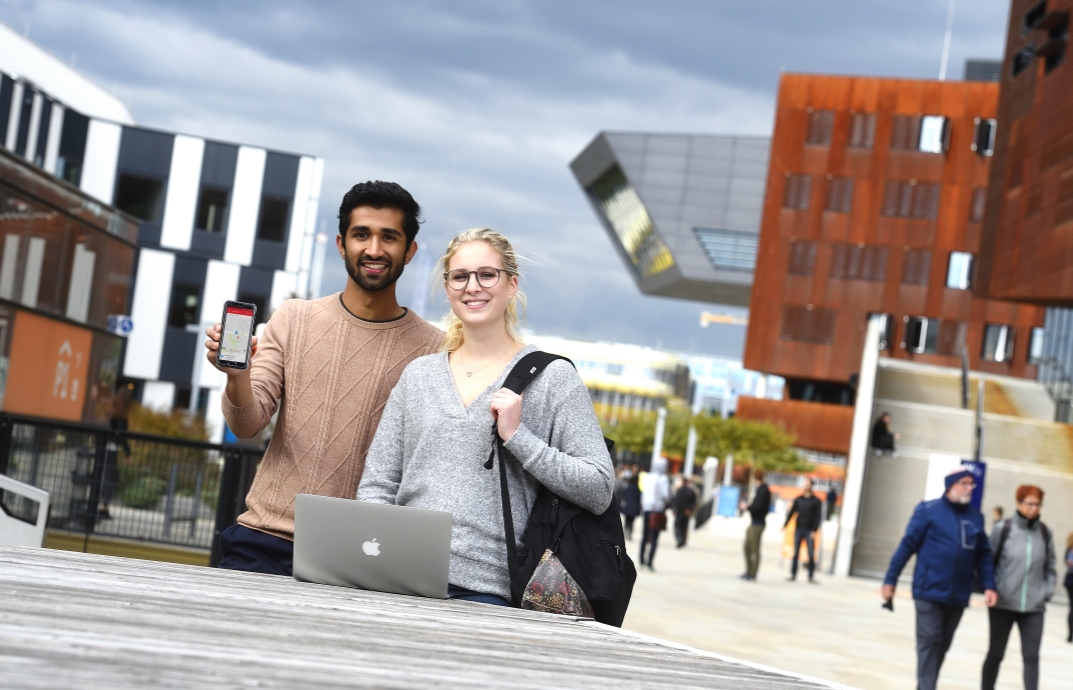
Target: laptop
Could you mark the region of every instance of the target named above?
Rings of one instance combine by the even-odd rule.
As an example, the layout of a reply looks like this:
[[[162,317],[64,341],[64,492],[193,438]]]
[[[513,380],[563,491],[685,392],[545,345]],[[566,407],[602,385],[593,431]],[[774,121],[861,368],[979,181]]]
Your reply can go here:
[[[296,496],[293,568],[294,578],[301,581],[441,599],[447,598],[451,538],[452,516],[449,512],[364,502],[354,500],[305,494]]]

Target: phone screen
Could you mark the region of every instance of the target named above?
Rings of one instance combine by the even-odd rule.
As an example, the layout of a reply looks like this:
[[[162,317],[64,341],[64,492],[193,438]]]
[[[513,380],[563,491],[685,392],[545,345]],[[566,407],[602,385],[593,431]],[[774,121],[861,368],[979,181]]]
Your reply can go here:
[[[227,305],[223,324],[218,358],[223,361],[236,362],[246,362],[253,325],[254,310],[232,305]]]

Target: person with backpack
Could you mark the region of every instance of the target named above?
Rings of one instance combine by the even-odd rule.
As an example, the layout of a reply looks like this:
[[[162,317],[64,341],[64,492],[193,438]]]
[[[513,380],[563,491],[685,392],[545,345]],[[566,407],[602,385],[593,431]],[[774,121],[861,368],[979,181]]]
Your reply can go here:
[[[656,551],[659,534],[666,529],[667,521],[666,511],[671,499],[670,483],[666,474],[667,460],[662,457],[652,459],[649,471],[644,478],[642,494],[643,526],[642,539],[640,547],[640,566],[647,566],[650,571],[654,571],[653,559]]]
[[[390,395],[367,456],[364,474],[357,492],[358,500],[446,511],[453,515],[449,581],[450,598],[508,606],[515,602],[508,554],[522,548],[529,536],[524,528],[545,490],[593,515],[604,515],[612,501],[615,471],[586,387],[569,361],[557,359],[548,363],[520,395],[506,386],[516,363],[537,349],[524,345],[518,332],[518,312],[525,299],[518,288],[518,260],[508,239],[491,229],[469,229],[452,239],[440,263],[450,309],[443,352],[418,358],[408,365]],[[505,510],[503,487],[508,490],[510,511]],[[615,509],[613,519],[621,536],[621,524]],[[491,451],[498,469],[485,461]],[[516,535],[508,546],[507,529]]]
[[[982,673],[982,690],[993,690],[1012,627],[1016,623],[1020,632],[1023,663],[1023,682],[1026,690],[1037,690],[1039,675],[1039,652],[1042,636],[1046,603],[1052,598],[1056,583],[1055,554],[1051,530],[1039,519],[1044,492],[1036,485],[1020,485],[1016,492],[1016,512],[1009,518],[996,523],[990,539],[998,597],[996,605],[989,610],[990,642]]]

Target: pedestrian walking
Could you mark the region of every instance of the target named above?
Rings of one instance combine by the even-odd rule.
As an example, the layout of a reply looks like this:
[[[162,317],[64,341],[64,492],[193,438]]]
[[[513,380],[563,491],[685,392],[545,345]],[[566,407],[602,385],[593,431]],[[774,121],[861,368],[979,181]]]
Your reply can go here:
[[[794,500],[787,514],[783,529],[787,527],[795,514],[797,518],[794,533],[790,581],[796,580],[800,548],[803,541],[806,545],[808,558],[808,579],[810,583],[815,583],[814,575],[815,569],[815,556],[814,533],[820,528],[822,520],[822,503],[813,493],[813,482],[812,478],[805,478],[804,493]]]
[[[288,299],[271,315],[260,338],[251,338],[252,355],[247,370],[216,366],[221,337],[221,324],[207,328],[207,359],[228,377],[221,405],[226,424],[239,439],[255,438],[276,418],[275,429],[245,500],[246,510],[220,536],[221,568],[292,576],[295,496],[304,493],[352,499],[361,479],[367,453],[388,396],[411,360],[440,350],[444,333],[396,302],[396,282],[419,248],[415,239],[420,227],[420,206],[406,190],[392,182],[375,181],[356,184],[344,196],[339,208],[336,246],[349,278],[342,292],[314,300]]]
[[[641,514],[641,500],[642,494],[639,485],[639,473],[633,472],[626,481],[622,493],[620,505],[620,511],[624,518],[625,531],[627,540],[632,540],[633,529],[633,525],[637,516]]]
[[[520,396],[503,385],[516,362],[537,348],[525,345],[518,331],[518,314],[524,298],[518,291],[519,267],[510,242],[498,232],[481,228],[466,231],[452,239],[441,261],[445,288],[450,306],[444,351],[416,359],[406,368],[388,400],[367,457],[364,475],[357,491],[357,500],[451,512],[452,516],[448,597],[509,607],[511,597],[499,472],[485,467],[491,446],[490,431],[493,427],[503,443],[499,461],[504,463],[514,524],[526,525],[541,486],[595,515],[603,514],[613,499],[614,471],[588,391],[575,369],[565,360],[553,360]],[[519,549],[523,535],[520,529],[515,536]]]
[[[983,586],[986,605],[991,608],[997,602],[991,550],[984,528],[982,514],[970,505],[975,482],[971,471],[957,467],[945,476],[946,493],[939,499],[921,502],[916,508],[905,533],[891,560],[882,588],[882,596],[889,604],[894,595],[898,577],[911,556],[917,554],[912,589],[916,612],[917,681],[919,690],[935,690],[940,669],[963,613],[969,602],[976,575]]]
[[[831,519],[834,514],[838,497],[837,491],[833,485],[831,485],[826,495],[826,504],[827,508],[826,515],[827,520]]]
[[[753,475],[758,484],[752,503],[746,505],[743,501],[741,508],[748,511],[751,520],[750,525],[747,529],[743,548],[745,558],[746,570],[740,578],[749,581],[755,581],[760,563],[762,534],[766,525],[766,517],[770,510],[771,500],[770,487],[763,481],[765,476],[764,470],[756,468]]]
[[[1064,580],[1064,585],[1067,592],[1069,604],[1067,643],[1073,643],[1073,532],[1069,532],[1066,543],[1065,560],[1067,570]]]
[[[652,460],[651,467],[644,480],[642,493],[643,527],[640,555],[641,566],[648,566],[650,571],[654,571],[653,561],[660,532],[666,530],[666,511],[671,498],[669,481],[666,475],[667,462],[665,458],[659,457]],[[646,557],[646,545],[649,549]]]
[[[990,541],[993,552],[998,601],[989,611],[990,641],[982,672],[982,690],[994,689],[1012,626],[1016,623],[1020,634],[1023,663],[1023,682],[1026,690],[1037,690],[1039,675],[1039,652],[1043,629],[1046,604],[1053,596],[1057,579],[1052,531],[1039,519],[1044,492],[1036,485],[1020,485],[1016,492],[1016,511],[1012,516],[997,523],[992,532]]]
[[[672,501],[672,506],[675,516],[675,521],[674,525],[677,548],[685,547],[687,541],[689,521],[695,509],[697,501],[697,495],[688,478],[682,476],[677,481],[677,488]]]

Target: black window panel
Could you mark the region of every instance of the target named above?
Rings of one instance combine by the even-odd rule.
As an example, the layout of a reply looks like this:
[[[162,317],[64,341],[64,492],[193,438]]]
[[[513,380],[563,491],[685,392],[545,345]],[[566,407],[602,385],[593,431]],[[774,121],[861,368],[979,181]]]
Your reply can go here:
[[[1022,33],[1026,34],[1031,32],[1039,22],[1046,14],[1047,5],[1046,0],[1043,0],[1035,5],[1025,12],[1023,19]]]
[[[173,285],[169,303],[168,326],[173,328],[184,329],[189,325],[197,325],[200,320],[201,294],[201,284],[177,282]]]
[[[852,405],[854,400],[853,389],[847,384],[825,381],[795,380],[787,380],[786,385],[787,397],[792,400],[796,400],[844,405]]]
[[[205,142],[201,175],[201,184],[230,190],[233,186],[237,162],[238,147],[233,145],[210,142]]]
[[[1031,43],[1013,55],[1011,63],[1011,76],[1016,77],[1022,73],[1034,64],[1035,54],[1034,46]]]
[[[197,333],[169,327],[166,331],[162,355],[159,379],[176,383],[184,383],[189,385],[192,379],[194,358],[197,354],[196,349],[202,336]],[[190,397],[186,397],[187,405]]]
[[[229,194],[227,190],[209,187],[202,187],[200,194],[196,215],[195,228],[209,233],[222,233],[226,228]]]
[[[971,149],[979,155],[986,156],[992,155],[993,151],[993,143],[996,120],[992,119],[984,119],[978,118],[975,125],[974,140]]]
[[[239,293],[266,296],[271,294],[274,277],[274,270],[262,269],[251,267],[242,267],[240,270],[240,277],[238,289]]]
[[[276,196],[264,195],[262,199],[258,222],[257,239],[276,242],[282,242],[286,241],[291,202],[289,198],[283,198]]]
[[[51,120],[52,102],[50,99],[43,99],[39,120],[37,141],[32,157],[33,163],[39,167],[43,167],[47,149],[49,132]]]
[[[267,308],[268,296],[264,295],[258,295],[240,292],[238,296],[238,301],[256,305],[255,316],[255,326],[266,322],[267,318]]]
[[[89,118],[68,108],[64,113],[59,149],[56,176],[75,186],[79,186],[84,157],[88,131]]]
[[[126,212],[135,217],[147,222],[156,223],[161,221],[163,208],[164,188],[164,180],[129,174],[120,174],[117,181],[114,204],[116,208]]]
[[[0,146],[4,146],[10,116],[11,104],[13,97],[14,85],[15,81],[6,75],[0,75]]]
[[[31,121],[32,108],[35,92],[29,86],[24,86],[23,91],[15,147],[15,153],[21,156],[26,156],[26,151]]]
[[[124,127],[123,130],[117,166],[118,171],[146,176],[157,177],[165,180],[169,177],[174,135],[130,127]]]
[[[181,256],[177,256],[174,268],[173,279],[176,283],[181,283],[197,285],[204,285],[207,275],[207,269],[208,265],[207,261]]]
[[[291,200],[294,196],[300,159],[296,156],[271,152],[267,152],[262,187],[262,194],[268,196],[284,197]]]

